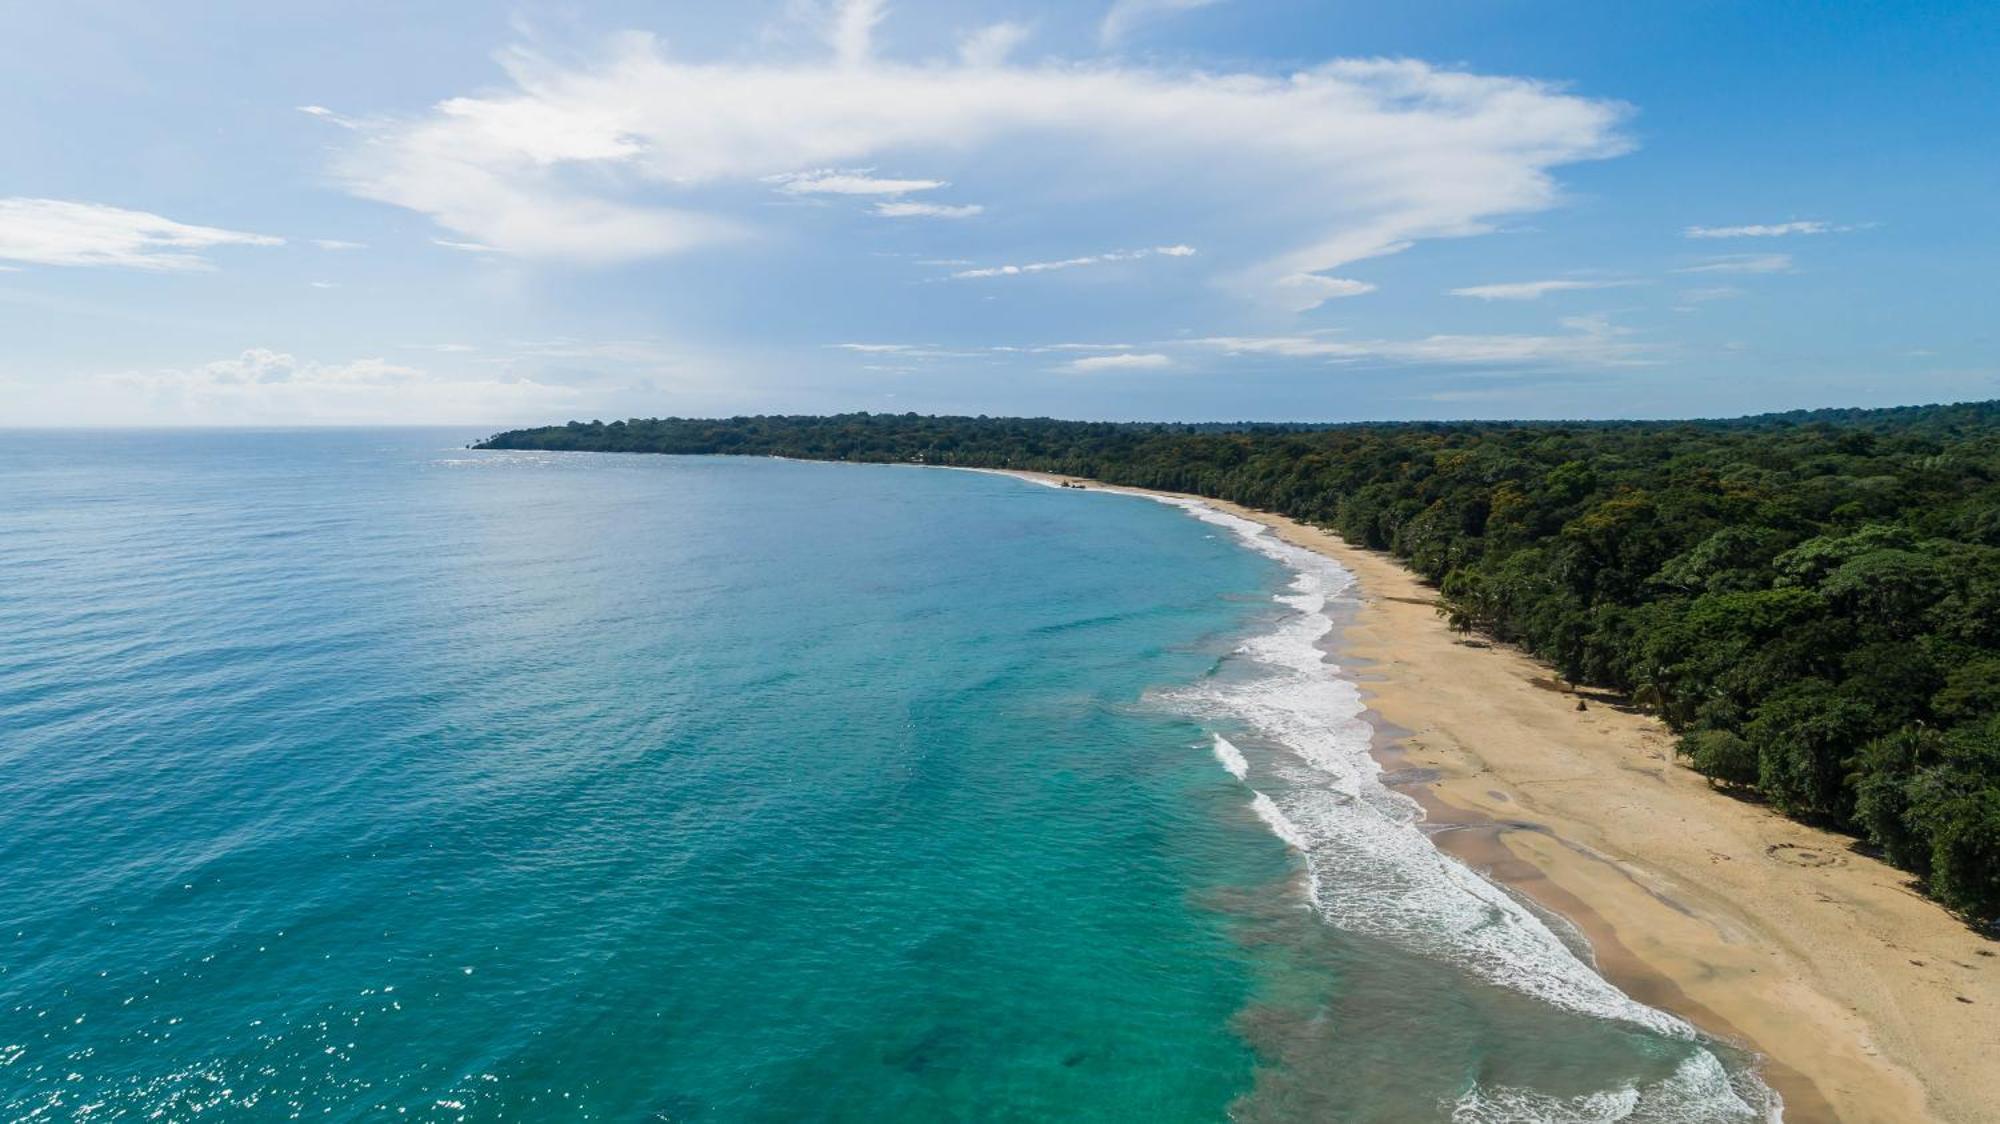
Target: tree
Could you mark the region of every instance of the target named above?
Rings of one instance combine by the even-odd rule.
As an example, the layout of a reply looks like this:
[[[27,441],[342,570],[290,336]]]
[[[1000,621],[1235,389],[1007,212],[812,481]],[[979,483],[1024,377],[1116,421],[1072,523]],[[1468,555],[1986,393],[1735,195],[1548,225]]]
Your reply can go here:
[[[1926,875],[1930,872],[1931,848],[1929,831],[1912,817],[1910,784],[1920,771],[1943,758],[1945,737],[1937,730],[1920,727],[1908,727],[1870,742],[1859,755],[1855,777],[1857,821],[1869,839],[1881,848],[1890,862]]]
[[[1758,788],[1784,811],[1844,823],[1851,813],[1852,795],[1846,784],[1848,757],[1876,732],[1873,712],[1823,679],[1811,679],[1781,687],[1757,708],[1746,730],[1746,738],[1758,748]]]
[[[1759,776],[1759,757],[1756,748],[1734,732],[1724,729],[1701,729],[1685,735],[1679,743],[1679,752],[1690,759],[1692,765],[1711,780],[1738,786],[1754,785]]]
[[[1751,785],[1788,813],[1861,829],[1895,860],[1925,874],[1936,895],[1974,916],[1999,917],[1994,804],[2000,776],[1992,724],[2000,710],[2000,402],[1879,410],[1810,411],[1722,421],[1321,425],[1115,423],[902,414],[580,422],[495,435],[486,447],[699,454],[724,453],[1035,469],[1224,498],[1334,528],[1353,543],[1393,552],[1438,587],[1451,624],[1522,644],[1570,679],[1628,691],[1676,730],[1688,761],[1719,783]]]

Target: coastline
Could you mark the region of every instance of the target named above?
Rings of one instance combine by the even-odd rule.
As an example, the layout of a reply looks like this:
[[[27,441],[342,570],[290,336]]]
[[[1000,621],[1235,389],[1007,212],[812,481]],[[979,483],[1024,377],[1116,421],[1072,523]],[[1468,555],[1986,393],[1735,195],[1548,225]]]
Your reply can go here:
[[[1979,1121],[2000,1100],[2000,951],[1910,887],[1910,876],[1856,850],[1851,839],[1800,824],[1719,792],[1674,760],[1671,735],[1658,720],[1564,688],[1549,670],[1521,651],[1452,633],[1435,610],[1434,593],[1397,561],[1291,519],[1213,499],[1091,483],[1092,489],[1195,500],[1268,527],[1283,540],[1330,558],[1355,574],[1354,608],[1340,628],[1336,654],[1363,689],[1388,782],[1424,805],[1430,837],[1442,850],[1574,925],[1588,938],[1601,973],[1633,997],[1756,1052],[1791,1121]],[[1044,484],[1075,478],[1014,471]]]

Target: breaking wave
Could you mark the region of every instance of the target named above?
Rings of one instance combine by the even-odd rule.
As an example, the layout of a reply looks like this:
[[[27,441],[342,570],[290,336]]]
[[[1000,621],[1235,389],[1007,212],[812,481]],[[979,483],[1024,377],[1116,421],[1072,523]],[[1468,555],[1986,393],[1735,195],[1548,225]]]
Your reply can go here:
[[[1456,1121],[1777,1120],[1777,1097],[1749,1076],[1732,1077],[1695,1028],[1677,1017],[1633,1000],[1597,973],[1539,916],[1496,885],[1436,848],[1420,828],[1424,814],[1414,800],[1383,785],[1360,689],[1320,647],[1336,626],[1332,611],[1355,584],[1353,575],[1333,560],[1279,539],[1268,527],[1193,500],[1152,496],[1235,535],[1242,543],[1286,566],[1293,580],[1275,599],[1287,609],[1268,631],[1244,641],[1234,654],[1251,674],[1218,676],[1168,697],[1182,710],[1225,727],[1244,727],[1278,750],[1252,789],[1252,810],[1306,863],[1309,903],[1327,923],[1457,965],[1479,978],[1581,1015],[1623,1022],[1690,1045],[1688,1060],[1665,1081],[1559,1101],[1528,1089],[1473,1087],[1452,1111]],[[1216,734],[1214,755],[1233,776],[1249,784],[1250,765],[1237,745]]]

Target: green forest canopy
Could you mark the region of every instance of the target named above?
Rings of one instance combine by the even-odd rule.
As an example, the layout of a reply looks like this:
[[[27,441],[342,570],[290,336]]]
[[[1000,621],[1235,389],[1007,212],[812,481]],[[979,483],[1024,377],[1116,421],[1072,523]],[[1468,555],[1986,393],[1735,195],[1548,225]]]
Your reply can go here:
[[[1875,410],[1825,410],[1716,421],[1579,423],[1525,422],[1332,425],[1084,423],[1042,419],[865,415],[599,421],[500,433],[485,448],[785,456],[812,459],[1031,469],[1230,500],[1328,527],[1355,543],[1391,552],[1437,587],[1451,624],[1522,644],[1573,681],[1619,690],[1670,723],[1689,762],[1717,783],[1757,794],[1791,816],[1860,834],[1977,925],[2000,920],[2000,402]]]

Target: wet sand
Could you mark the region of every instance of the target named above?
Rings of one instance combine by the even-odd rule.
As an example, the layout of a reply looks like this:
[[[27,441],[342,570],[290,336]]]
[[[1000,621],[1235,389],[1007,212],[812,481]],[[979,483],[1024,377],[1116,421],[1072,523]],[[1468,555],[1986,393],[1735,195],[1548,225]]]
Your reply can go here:
[[[1333,558],[1357,575],[1356,603],[1334,653],[1362,682],[1382,737],[1379,751],[1399,788],[1424,804],[1438,846],[1577,926],[1590,940],[1600,970],[1632,996],[1763,1055],[1766,1079],[1785,1097],[1787,1121],[2000,1121],[2000,944],[1979,936],[1915,890],[1908,875],[1862,853],[1851,839],[1795,823],[1761,806],[1720,793],[1674,759],[1672,736],[1660,722],[1591,692],[1574,693],[1526,653],[1450,631],[1435,609],[1435,592],[1392,559],[1294,521],[1216,501],[1203,501],[1271,527],[1286,540]]]

